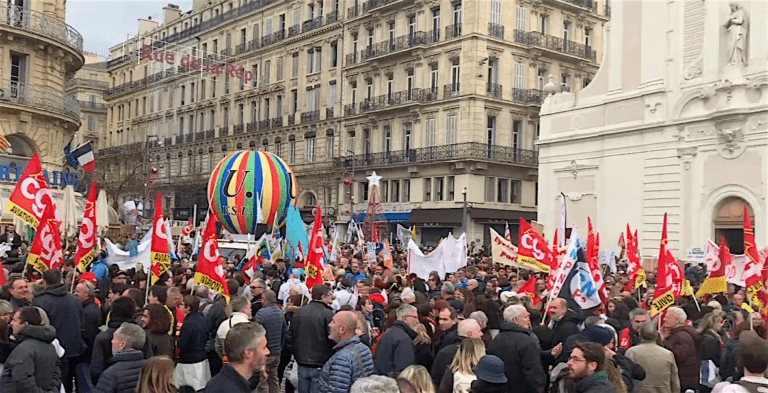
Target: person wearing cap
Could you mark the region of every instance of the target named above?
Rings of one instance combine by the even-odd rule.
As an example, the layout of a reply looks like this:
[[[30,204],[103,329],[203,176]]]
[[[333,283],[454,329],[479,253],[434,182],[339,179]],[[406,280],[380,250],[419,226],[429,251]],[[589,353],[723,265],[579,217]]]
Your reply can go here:
[[[4,320],[5,322],[9,324],[12,319],[14,310],[9,301],[5,300],[0,300],[0,318]]]
[[[477,365],[473,369],[476,380],[472,382],[470,392],[475,393],[507,393],[507,388],[508,380],[505,374],[505,363],[499,357],[492,355],[485,355],[480,358]]]
[[[617,388],[609,381],[605,371],[606,357],[603,347],[599,344],[591,342],[577,343],[568,361],[568,376],[575,382],[571,389],[573,393],[618,393]]]
[[[119,270],[115,272],[115,273],[112,277],[112,283],[113,285],[120,284],[126,284],[127,282],[128,275],[125,271],[121,270]]]

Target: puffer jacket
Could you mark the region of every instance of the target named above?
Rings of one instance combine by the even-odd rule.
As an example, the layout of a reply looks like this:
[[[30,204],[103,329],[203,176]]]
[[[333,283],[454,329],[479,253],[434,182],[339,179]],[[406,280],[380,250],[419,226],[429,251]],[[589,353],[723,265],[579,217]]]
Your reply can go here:
[[[147,363],[142,352],[134,349],[129,349],[117,353],[113,355],[114,364],[101,374],[98,384],[93,389],[93,393],[133,393],[138,385],[141,371]]]
[[[334,343],[329,337],[330,330],[329,325],[335,314],[331,307],[317,300],[313,300],[307,305],[299,309],[292,317],[289,332],[289,340],[296,363],[304,367],[315,368],[323,367],[333,352]]]
[[[282,311],[273,304],[266,307],[261,308],[254,316],[254,320],[262,325],[266,331],[268,346],[270,352],[269,357],[281,357],[281,349],[288,332],[288,324],[283,316]]]
[[[672,329],[669,338],[664,340],[664,347],[670,350],[674,355],[678,368],[681,390],[691,389],[697,390],[699,385],[700,375],[701,358],[699,349],[701,348],[703,340],[700,334],[692,327],[687,325]]]
[[[67,287],[62,284],[58,284],[50,287],[42,294],[35,298],[32,303],[32,306],[40,307],[47,313],[50,323],[55,329],[56,333],[56,337],[65,351],[65,357],[70,358],[83,354],[87,349],[85,341],[83,339],[84,327],[83,323],[84,319],[83,308],[82,303],[67,291]]]
[[[56,350],[52,343],[56,337],[56,330],[51,326],[44,326],[26,325],[16,336],[18,344],[6,360],[0,381],[3,393],[18,393],[41,392],[58,393],[61,385],[61,377]]]
[[[359,341],[359,337],[356,336],[349,340],[338,343],[333,349],[335,352],[322,369],[320,380],[320,391],[324,393],[348,393],[353,383],[359,378],[366,377],[372,375],[374,371],[373,355],[367,346]]]
[[[177,346],[179,349],[178,363],[185,364],[192,364],[200,362],[207,358],[205,350],[206,342],[208,338],[206,321],[204,317],[199,311],[195,313],[186,315],[177,342]]]
[[[112,351],[111,342],[114,332],[125,322],[132,323],[136,323],[134,319],[111,318],[107,324],[107,330],[99,333],[95,339],[90,364],[91,381],[94,385],[98,383],[99,377],[104,370],[113,364],[112,359],[113,356]],[[146,338],[144,347],[142,351],[146,359],[153,356],[150,339]]]
[[[487,349],[487,354],[497,356],[504,362],[505,374],[508,380],[507,387],[507,393],[535,393],[544,391],[546,383],[546,376],[541,361],[541,351],[538,341],[533,333],[516,324],[505,322],[501,324],[500,331]]]
[[[413,340],[417,335],[408,325],[401,321],[396,321],[390,330],[385,333],[381,338],[378,345],[378,349],[374,364],[376,374],[388,376],[390,372],[395,371],[400,372],[410,365],[415,363],[415,347]]]

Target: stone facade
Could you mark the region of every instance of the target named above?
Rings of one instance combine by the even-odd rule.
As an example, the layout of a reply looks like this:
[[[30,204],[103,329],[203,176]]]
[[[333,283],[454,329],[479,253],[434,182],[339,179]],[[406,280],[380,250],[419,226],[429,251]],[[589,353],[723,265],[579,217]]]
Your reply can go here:
[[[763,44],[768,28],[765,19],[768,3],[764,0],[752,0],[735,3],[683,1],[655,2],[619,1],[612,2],[613,16],[606,28],[606,56],[593,82],[578,94],[557,94],[547,99],[542,109],[539,176],[539,217],[549,232],[559,224],[559,196],[562,192],[567,198],[567,227],[577,226],[584,236],[589,215],[606,243],[612,246],[627,223],[638,229],[642,254],[649,257],[657,257],[664,213],[669,213],[669,247],[679,260],[687,260],[687,249],[704,247],[708,238],[717,241],[724,235],[733,253],[744,250],[741,231],[744,205],[752,215],[759,248],[768,243],[768,226],[766,220],[768,121],[768,48]]]
[[[74,148],[86,141],[92,141],[94,150],[99,149],[99,137],[103,134],[107,126],[106,122],[107,106],[103,96],[104,91],[109,87],[110,79],[106,69],[106,62],[100,62],[97,56],[93,54],[85,53],[85,63],[72,79],[68,80],[66,86],[67,94],[74,97],[78,102],[81,112],[81,126],[76,134],[72,144]]]
[[[427,244],[462,228],[463,189],[469,206],[467,221],[468,238],[482,243],[490,225],[503,226],[506,220],[516,228],[518,217],[535,218],[536,201],[538,112],[543,98],[544,75],[557,74],[563,87],[577,92],[591,80],[601,59],[602,32],[610,7],[590,0],[493,1],[483,2],[396,0],[291,2],[265,0],[196,2],[189,13],[167,6],[162,24],[149,20],[140,21],[139,35],[112,48],[112,59],[106,65],[113,81],[105,94],[109,107],[104,146],[117,157],[136,158],[122,152],[124,146],[148,147],[147,161],[160,168],[155,188],[165,190],[179,220],[194,205],[206,209],[205,185],[212,169],[227,153],[242,149],[270,150],[291,163],[300,186],[299,206],[308,214],[319,201],[329,222],[347,222],[350,212],[365,213],[368,175],[374,170],[383,177],[380,198],[389,218],[418,226],[417,235]],[[201,61],[200,71],[182,68],[186,54]],[[212,75],[210,65],[232,66],[233,74]],[[144,194],[140,188],[116,198],[136,197]],[[140,54],[145,45],[152,47],[152,60]]]

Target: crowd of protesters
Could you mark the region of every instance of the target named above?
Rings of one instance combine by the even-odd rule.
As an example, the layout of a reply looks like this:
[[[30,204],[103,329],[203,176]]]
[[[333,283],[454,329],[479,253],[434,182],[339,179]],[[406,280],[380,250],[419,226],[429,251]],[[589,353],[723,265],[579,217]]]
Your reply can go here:
[[[563,298],[549,298],[544,274],[493,263],[488,249],[471,244],[467,266],[441,277],[434,271],[426,280],[409,273],[405,253],[394,246],[391,265],[345,246],[331,265],[333,279],[307,289],[304,271],[285,261],[262,260],[258,271],[249,278],[236,268],[241,256],[222,261],[230,298],[194,283],[195,257],[188,245],[168,271],[151,284],[141,266],[125,271],[107,264],[103,251],[88,273],[77,275],[71,260],[61,269],[40,273],[24,268],[25,244],[16,245],[3,262],[8,279],[0,295],[0,392],[264,392],[335,393],[340,392],[503,393],[737,393],[767,391],[768,345],[763,317],[749,308],[744,290],[729,284],[729,291],[702,299],[680,298],[658,318],[650,318],[653,286],[625,291],[629,279],[620,260],[617,274],[604,274],[611,299],[588,311]],[[707,272],[699,265],[687,271],[695,290]],[[517,293],[532,278],[536,282],[534,294]],[[656,282],[650,270],[647,284]]]

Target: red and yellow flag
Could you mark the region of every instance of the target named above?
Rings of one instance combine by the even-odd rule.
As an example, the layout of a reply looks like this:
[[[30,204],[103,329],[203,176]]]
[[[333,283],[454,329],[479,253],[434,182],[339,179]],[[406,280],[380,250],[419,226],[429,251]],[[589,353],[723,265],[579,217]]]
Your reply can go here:
[[[590,217],[588,217],[588,236],[585,256],[594,282],[598,290],[600,296],[605,303],[610,299],[599,266],[599,233],[595,234]]]
[[[224,270],[222,266],[218,246],[218,242],[216,234],[216,217],[210,214],[208,216],[208,222],[203,236],[203,240],[198,259],[197,269],[194,276],[194,281],[201,285],[221,294],[229,301],[229,293]]]
[[[93,181],[91,188],[90,188],[82,222],[81,230],[79,235],[77,248],[74,260],[77,268],[81,273],[86,271],[97,254],[96,241],[96,215],[95,211],[96,197],[96,181]]]
[[[635,232],[633,237],[629,224],[627,224],[627,239],[626,243],[628,266],[628,275],[630,279],[630,286],[628,290],[636,289],[642,285],[644,285],[646,281],[646,274],[642,266],[640,259],[637,230]]]
[[[674,299],[680,296],[683,288],[683,283],[684,277],[678,264],[668,248],[667,223],[667,214],[665,213],[664,217],[657,273],[657,282],[651,309],[651,317],[654,317],[662,311],[674,304]]]
[[[52,205],[48,204],[43,213],[27,258],[27,263],[31,265],[34,269],[42,273],[50,269],[57,269],[64,261],[59,231],[60,223],[56,220]]]
[[[165,229],[164,221],[162,213],[162,205],[161,194],[157,192],[155,202],[155,210],[152,229],[151,252],[151,277],[150,281],[153,286],[156,283],[160,276],[170,268],[171,261],[170,260],[167,235]]]
[[[557,267],[556,260],[552,260],[552,254],[545,239],[524,219],[520,218],[519,237],[517,262],[532,269],[541,271],[546,273]]]
[[[6,207],[6,211],[13,214],[33,228],[37,228],[47,206],[52,205],[53,209],[53,216],[56,217],[56,206],[51,196],[50,191],[44,177],[39,159],[36,152],[28,163],[13,192]]]
[[[747,207],[745,205],[744,210],[744,227],[743,231],[745,256],[746,255],[748,259],[744,272],[746,277],[745,281],[748,295],[752,301],[753,305],[764,310],[768,310],[768,293],[766,293],[764,283],[768,275],[768,264],[766,264],[760,259],[756,245],[754,231],[751,224]]]
[[[722,237],[717,258],[712,258],[712,265],[709,270],[709,274],[697,292],[695,297],[700,298],[707,294],[716,293],[727,292],[727,284],[726,269],[731,263],[731,258],[732,258],[724,237]]]
[[[324,254],[323,247],[322,225],[321,208],[318,206],[307,255],[305,271],[307,275],[306,282],[307,288],[311,289],[314,285],[323,284],[323,274],[324,268],[322,263]]]

